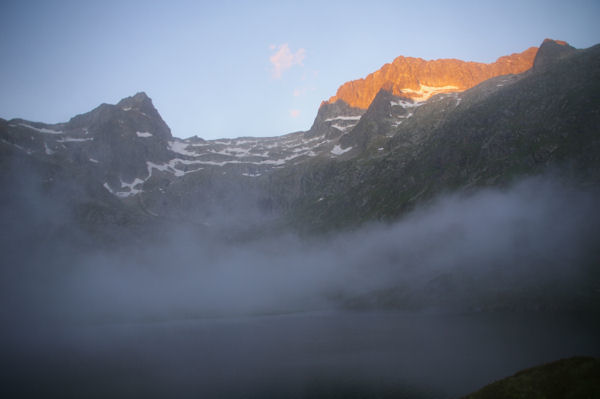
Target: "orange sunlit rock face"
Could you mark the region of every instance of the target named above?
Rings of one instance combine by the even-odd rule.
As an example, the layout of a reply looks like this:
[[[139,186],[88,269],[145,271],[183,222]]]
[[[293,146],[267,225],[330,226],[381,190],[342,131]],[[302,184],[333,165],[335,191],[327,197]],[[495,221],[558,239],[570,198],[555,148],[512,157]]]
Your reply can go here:
[[[380,69],[364,78],[348,82],[339,87],[337,94],[324,103],[332,103],[341,99],[350,106],[365,109],[369,106],[379,90],[383,88],[390,91],[395,95],[407,97],[417,101],[423,101],[438,93],[463,91],[476,85],[487,79],[500,75],[521,73],[532,67],[538,48],[533,46],[523,52],[498,58],[494,63],[486,63],[469,62],[453,59],[443,59],[428,61],[418,58],[399,56],[390,64],[386,64]]]
[[[565,46],[569,46],[569,45],[566,41],[558,40],[557,40],[546,38],[544,41],[544,43],[549,42],[553,42],[560,45]]]

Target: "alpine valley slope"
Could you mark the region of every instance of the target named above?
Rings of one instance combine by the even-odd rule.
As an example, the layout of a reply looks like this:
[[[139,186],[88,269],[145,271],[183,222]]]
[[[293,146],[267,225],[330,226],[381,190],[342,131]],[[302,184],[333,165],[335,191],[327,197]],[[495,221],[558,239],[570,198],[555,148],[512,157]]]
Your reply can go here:
[[[500,58],[493,64],[468,63],[456,60],[427,61],[401,57],[364,79],[344,84],[329,101],[323,102],[311,130],[276,137],[205,140],[195,136],[184,140],[174,137],[147,95],[141,92],[114,105],[104,104],[67,122],[52,125],[18,119],[0,120],[0,150],[4,184],[11,184],[23,169],[35,174],[47,193],[60,184],[62,197],[67,196],[82,226],[91,231],[102,225],[138,225],[165,220],[210,226],[227,215],[232,222],[243,226],[292,225],[303,231],[324,231],[369,221],[394,219],[440,192],[503,184],[520,175],[539,173],[552,166],[597,183],[600,154],[599,46],[579,51],[563,42],[546,39],[538,49],[532,47],[522,53]]]

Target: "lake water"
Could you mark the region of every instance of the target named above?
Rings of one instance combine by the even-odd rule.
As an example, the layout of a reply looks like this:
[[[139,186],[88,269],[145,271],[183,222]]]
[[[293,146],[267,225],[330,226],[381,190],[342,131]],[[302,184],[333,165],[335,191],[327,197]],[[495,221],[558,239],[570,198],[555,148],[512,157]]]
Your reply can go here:
[[[2,386],[9,396],[116,397],[196,397],[200,398],[329,397],[361,397],[452,398],[471,392],[492,381],[513,374],[520,369],[574,355],[600,356],[600,326],[592,317],[542,313],[495,313],[451,314],[436,312],[351,312],[327,311],[270,316],[197,319],[150,323],[89,325],[41,329],[5,339]]]

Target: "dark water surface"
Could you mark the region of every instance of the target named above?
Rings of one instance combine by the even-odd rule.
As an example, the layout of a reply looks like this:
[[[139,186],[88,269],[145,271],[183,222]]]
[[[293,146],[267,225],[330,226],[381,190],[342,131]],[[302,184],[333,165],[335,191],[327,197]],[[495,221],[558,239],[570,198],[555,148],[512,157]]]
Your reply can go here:
[[[90,325],[42,329],[4,339],[2,383],[3,397],[33,396],[44,397],[194,397],[202,398],[327,397],[361,397],[455,398],[524,368],[565,357],[584,355],[600,356],[600,325],[589,316],[540,313],[487,313],[461,314],[393,312],[314,312],[272,316],[199,319],[151,323]]]

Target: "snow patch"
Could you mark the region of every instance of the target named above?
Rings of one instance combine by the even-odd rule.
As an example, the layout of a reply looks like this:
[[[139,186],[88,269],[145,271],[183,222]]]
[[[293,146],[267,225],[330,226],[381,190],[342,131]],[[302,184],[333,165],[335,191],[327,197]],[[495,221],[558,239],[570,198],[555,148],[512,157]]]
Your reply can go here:
[[[135,178],[133,182],[129,183],[125,182],[121,179],[121,188],[125,188],[129,190],[127,191],[119,191],[115,193],[118,197],[122,197],[123,198],[139,194],[140,193],[144,191],[140,188],[136,188],[136,185],[137,186],[144,183],[145,181],[139,178]]]
[[[184,142],[176,141],[169,141],[168,144],[168,149],[173,152],[183,155],[192,156],[196,155],[196,153],[189,151],[185,150],[188,146],[188,144]]]
[[[325,122],[328,122],[338,120],[360,120],[361,116],[336,116],[336,117],[325,119]]]
[[[195,164],[202,164],[216,166],[223,166],[229,164],[241,164],[264,165],[272,165],[277,166],[284,165],[286,162],[302,156],[317,156],[313,151],[307,151],[309,152],[298,153],[282,158],[274,160],[252,161],[229,160],[220,162],[216,161],[187,161]]]
[[[418,107],[424,104],[423,102],[412,102],[404,100],[399,100],[397,101],[392,101],[390,102],[391,106],[402,106],[403,108]]]
[[[228,147],[220,151],[213,150],[209,150],[210,153],[228,156],[242,157],[252,155],[249,148],[233,147]]]
[[[152,170],[156,169],[160,171],[171,173],[178,177],[184,176],[186,174],[196,172],[204,168],[199,168],[192,170],[184,171],[175,167],[179,164],[187,165],[200,164],[205,164],[206,162],[201,161],[187,160],[176,158],[171,160],[166,164],[156,164],[152,162],[147,161],[146,164],[147,164],[148,176],[146,179],[147,181],[152,175]]]
[[[310,151],[313,149],[310,147],[303,146],[303,147],[296,148],[292,149],[292,152],[296,153],[306,151]]]
[[[349,147],[345,149],[342,149],[340,145],[335,145],[331,151],[330,152],[335,155],[341,155],[351,150],[352,148],[353,147]]]
[[[143,184],[144,182],[144,180],[137,178],[136,177],[132,183],[130,183],[124,182],[121,178],[121,188],[125,188],[134,189],[135,186],[139,184]]]
[[[47,143],[44,143],[45,151],[45,152],[47,155],[51,155],[55,153],[55,151],[54,151],[48,147]]]
[[[155,169],[159,170],[160,171],[168,171],[169,167],[169,165],[163,164],[156,164],[152,162],[148,161],[146,162],[147,166],[148,174],[150,177],[152,174],[152,170]]]
[[[92,138],[80,138],[66,137],[58,140],[56,141],[61,143],[70,142],[82,142],[95,140]]]
[[[59,131],[45,128],[39,128],[23,123],[19,123],[20,126],[33,130],[37,131],[41,133],[50,134],[63,134],[63,131]]]
[[[331,127],[335,128],[343,132],[350,128],[354,127],[356,125],[343,126],[335,124],[332,124]]]
[[[89,158],[89,161],[93,163],[99,163],[99,161],[93,158]]]
[[[459,87],[450,85],[437,87],[433,86],[421,85],[418,90],[406,89],[402,89],[402,92],[414,95],[413,98],[416,102],[420,102],[425,101],[434,95],[442,93],[446,93],[459,91]]]
[[[150,133],[148,132],[141,132],[137,131],[136,134],[139,137],[146,138],[154,136]]]
[[[257,143],[257,141],[255,140],[236,140],[235,144],[238,145],[249,144],[253,144],[253,145]]]
[[[110,187],[106,181],[103,185],[104,188],[112,194],[116,194],[115,193]]]

